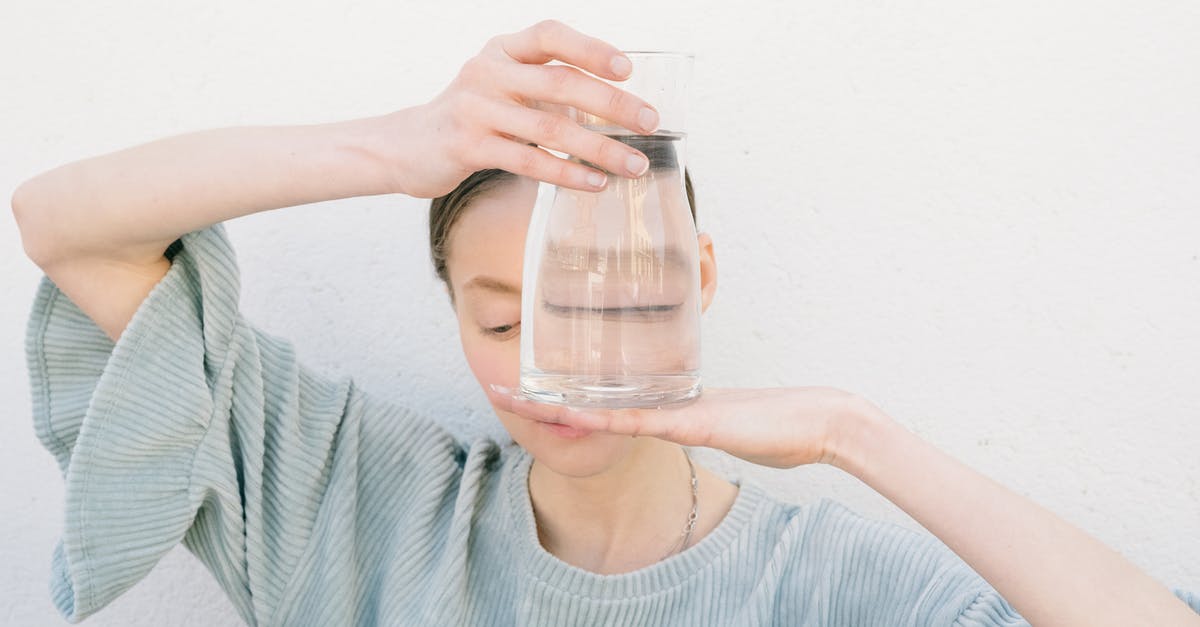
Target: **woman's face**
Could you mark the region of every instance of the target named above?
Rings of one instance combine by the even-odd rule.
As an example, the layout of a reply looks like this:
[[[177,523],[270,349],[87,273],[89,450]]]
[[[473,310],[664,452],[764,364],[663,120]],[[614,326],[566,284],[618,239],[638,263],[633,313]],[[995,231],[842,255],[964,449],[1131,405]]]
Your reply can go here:
[[[519,385],[521,298],[524,243],[536,196],[537,181],[519,176],[474,199],[452,227],[447,248],[447,268],[465,357],[481,387],[497,384],[516,390]],[[496,408],[499,419],[512,438],[539,462],[560,474],[578,477],[595,475],[614,465],[630,453],[636,440],[628,436],[592,432],[582,437],[564,437],[547,425]],[[709,306],[716,286],[716,270],[710,237],[703,233],[698,236],[703,311]]]

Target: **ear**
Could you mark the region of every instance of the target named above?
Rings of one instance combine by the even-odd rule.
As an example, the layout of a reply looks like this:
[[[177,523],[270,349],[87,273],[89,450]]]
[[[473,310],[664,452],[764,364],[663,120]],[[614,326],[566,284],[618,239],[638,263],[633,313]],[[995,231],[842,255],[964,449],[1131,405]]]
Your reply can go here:
[[[711,235],[701,232],[698,236],[702,312],[706,310],[711,303],[717,287],[717,269]]]

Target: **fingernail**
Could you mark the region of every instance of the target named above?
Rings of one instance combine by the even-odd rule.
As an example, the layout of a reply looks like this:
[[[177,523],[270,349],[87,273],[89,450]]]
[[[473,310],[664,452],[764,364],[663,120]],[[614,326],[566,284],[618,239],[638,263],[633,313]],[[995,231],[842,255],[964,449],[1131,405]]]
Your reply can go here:
[[[624,55],[615,55],[610,62],[610,67],[614,75],[623,77],[629,74],[632,70],[632,65],[630,60]]]
[[[626,166],[627,170],[631,175],[639,177],[648,169],[648,161],[644,155],[634,153],[628,156],[626,162]]]
[[[587,182],[591,187],[598,188],[602,188],[605,186],[607,177],[601,173],[592,171],[587,176]]]
[[[512,396],[512,389],[502,385],[496,384],[489,384],[489,387],[494,391],[502,395]]]
[[[656,130],[659,122],[659,115],[655,110],[649,107],[643,107],[638,114],[638,122],[642,129],[647,133],[651,133]]]

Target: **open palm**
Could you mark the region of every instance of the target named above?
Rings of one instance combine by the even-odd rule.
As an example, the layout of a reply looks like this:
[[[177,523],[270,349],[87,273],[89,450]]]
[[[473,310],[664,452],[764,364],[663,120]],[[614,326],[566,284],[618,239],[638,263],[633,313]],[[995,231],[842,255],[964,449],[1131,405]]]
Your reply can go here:
[[[706,388],[698,398],[686,404],[656,408],[619,409],[583,409],[538,402],[500,386],[493,386],[487,393],[497,408],[534,420],[565,424],[576,428],[636,436],[652,436],[684,445],[716,448],[756,464],[784,468],[813,463],[831,463],[834,459],[834,435],[840,422],[864,400],[853,394],[832,387],[740,388]]]

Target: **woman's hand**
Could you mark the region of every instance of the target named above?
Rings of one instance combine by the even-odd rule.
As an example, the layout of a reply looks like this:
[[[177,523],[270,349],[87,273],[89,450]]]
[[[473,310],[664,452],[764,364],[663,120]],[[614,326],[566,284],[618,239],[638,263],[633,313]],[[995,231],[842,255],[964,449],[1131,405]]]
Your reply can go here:
[[[760,389],[706,388],[698,398],[686,404],[646,409],[588,410],[537,402],[494,385],[488,393],[496,407],[535,420],[560,423],[583,429],[630,435],[657,437],[684,445],[717,448],[756,464],[781,468],[788,468],[811,463],[835,463],[838,459],[841,434],[849,431],[870,405],[866,400],[848,392],[829,387],[766,388]]]
[[[555,156],[529,143],[570,154],[618,174],[638,177],[649,165],[643,154],[603,135],[583,128],[564,115],[531,107],[537,102],[566,105],[614,121],[638,133],[650,134],[658,125],[658,113],[640,99],[581,71],[612,80],[627,79],[631,71],[630,60],[611,44],[584,35],[559,22],[547,20],[519,32],[493,37],[477,55],[466,62],[446,89],[427,104],[380,117],[385,152],[390,152],[396,191],[419,197],[444,195],[474,171],[497,168],[571,188],[592,191],[605,187],[605,173]],[[545,65],[553,59],[570,65]]]

